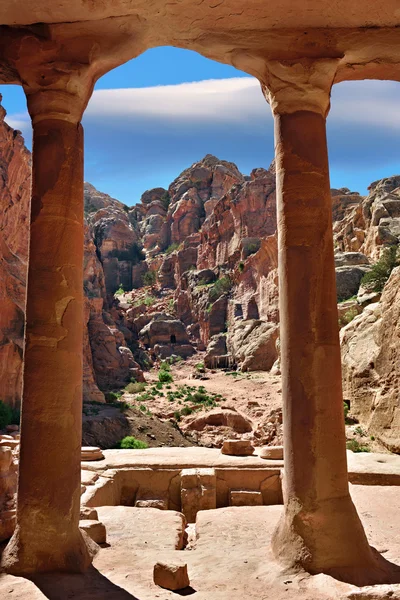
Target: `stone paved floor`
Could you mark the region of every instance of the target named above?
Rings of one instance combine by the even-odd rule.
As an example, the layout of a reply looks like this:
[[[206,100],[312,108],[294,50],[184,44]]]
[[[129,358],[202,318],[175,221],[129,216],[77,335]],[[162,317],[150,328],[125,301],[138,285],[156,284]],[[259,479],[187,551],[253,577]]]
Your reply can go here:
[[[107,526],[109,546],[101,549],[92,568],[87,574],[73,576],[49,575],[36,578],[34,582],[5,575],[0,576],[0,599],[15,600],[67,600],[168,600],[179,596],[155,586],[152,581],[152,569],[155,561],[179,557],[187,562],[192,589],[186,592],[198,600],[321,600],[337,598],[383,598],[400,599],[400,586],[391,586],[392,595],[375,595],[381,589],[362,591],[322,575],[312,577],[302,573],[296,575],[283,572],[273,560],[269,548],[270,538],[282,508],[278,506],[266,507],[227,508],[199,513],[197,524],[197,542],[193,550],[177,550],[181,542],[182,524],[177,513],[152,509],[137,509],[129,507],[103,507],[99,509],[99,516]],[[371,542],[387,559],[400,564],[400,542],[397,538],[400,524],[400,486],[351,486],[352,494]]]

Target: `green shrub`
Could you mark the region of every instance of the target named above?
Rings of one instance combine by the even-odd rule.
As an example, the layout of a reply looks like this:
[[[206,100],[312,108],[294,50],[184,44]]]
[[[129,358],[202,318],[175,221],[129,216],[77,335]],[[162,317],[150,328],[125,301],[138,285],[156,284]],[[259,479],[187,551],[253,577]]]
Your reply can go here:
[[[113,402],[117,401],[121,398],[122,394],[121,392],[107,392],[104,394],[107,402]]]
[[[150,286],[155,284],[157,279],[157,275],[156,271],[153,270],[149,270],[144,274],[142,279],[144,287],[145,286]]]
[[[239,272],[243,272],[244,268],[245,267],[244,262],[239,262],[238,267]]]
[[[168,191],[166,191],[161,197],[161,201],[165,210],[168,211],[171,199],[170,195]]]
[[[360,444],[355,440],[351,440],[346,443],[346,448],[351,451],[355,453],[366,452],[370,452],[370,449],[366,446]]]
[[[357,426],[356,428],[355,426],[354,433],[355,433],[361,437],[366,437],[367,433],[366,433],[361,426]]]
[[[135,437],[131,436],[127,436],[121,440],[119,444],[119,448],[124,449],[144,449],[148,448],[148,444],[147,443],[137,439]]]
[[[204,362],[200,362],[196,364],[195,367],[198,372],[203,373],[205,372],[205,366]]]
[[[11,407],[3,402],[4,401],[0,401],[0,429],[4,429],[7,425],[11,424],[13,412]]]
[[[174,414],[174,418],[177,420],[175,421],[180,421],[181,419],[181,415],[180,411],[175,411]]]
[[[144,391],[146,387],[146,383],[142,382],[137,382],[133,383],[133,382],[127,385],[125,389],[126,392],[132,394],[140,393]]]
[[[187,416],[191,414],[192,414],[193,410],[190,407],[186,406],[181,410],[181,415]]]
[[[253,241],[255,242],[250,242],[246,247],[247,255],[250,255],[256,253],[260,248],[261,242],[259,241]]]
[[[169,372],[171,367],[168,361],[163,361],[162,363],[161,361],[160,368],[162,370],[167,371]]]
[[[167,247],[167,249],[165,251],[166,254],[168,255],[172,253],[179,248],[179,244],[178,243],[174,243]]]
[[[358,312],[356,308],[354,307],[348,310],[343,316],[339,318],[339,327],[343,327],[349,323],[357,316],[358,316]]]
[[[118,296],[123,295],[124,293],[124,288],[122,284],[120,284],[119,288],[115,291],[115,295]]]
[[[156,298],[155,297],[150,295],[146,295],[144,299],[143,300],[143,304],[144,302],[145,306],[151,306],[156,302]]]
[[[159,382],[165,383],[169,383],[173,381],[173,378],[170,372],[160,369],[158,376]]]
[[[390,275],[393,268],[399,265],[398,252],[398,245],[393,245],[384,249],[380,258],[370,271],[363,276],[361,283],[368,291],[381,292]]]
[[[229,276],[227,275],[222,277],[215,282],[210,289],[209,294],[209,298],[211,302],[214,302],[220,298],[224,294],[230,291],[232,286],[232,282]]]

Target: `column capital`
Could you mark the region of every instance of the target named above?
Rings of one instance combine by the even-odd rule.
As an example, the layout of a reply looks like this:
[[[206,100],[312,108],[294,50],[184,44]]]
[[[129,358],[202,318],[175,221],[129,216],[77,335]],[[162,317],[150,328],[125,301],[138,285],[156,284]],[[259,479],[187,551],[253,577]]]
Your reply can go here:
[[[39,85],[31,86],[23,85],[26,96],[28,110],[32,120],[33,125],[41,121],[51,119],[61,120],[77,124],[81,121],[83,113],[91,96],[93,85],[91,81],[87,81],[87,78],[75,74],[71,77],[68,77],[67,81],[62,77],[49,86],[41,86]]]
[[[271,107],[273,114],[287,114],[302,111],[308,111],[318,113],[325,118],[329,112],[330,104],[330,93],[340,58],[326,58],[312,59],[306,58],[293,61],[281,61],[275,60],[267,61],[264,76],[261,81],[262,90],[266,99]]]

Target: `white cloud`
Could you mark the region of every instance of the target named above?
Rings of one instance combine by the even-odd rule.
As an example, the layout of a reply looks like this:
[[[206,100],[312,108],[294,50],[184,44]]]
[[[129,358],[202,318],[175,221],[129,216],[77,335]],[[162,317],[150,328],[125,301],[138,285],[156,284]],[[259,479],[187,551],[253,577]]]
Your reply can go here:
[[[269,114],[269,108],[262,94],[259,82],[252,78],[231,78],[233,79],[212,80],[174,85],[138,88],[96,90],[93,95],[86,111],[86,118],[125,118],[138,117],[176,120],[236,122]]]
[[[262,94],[259,83],[255,78],[244,77],[238,78],[210,80],[172,85],[141,88],[109,89],[101,89],[94,92],[84,115],[84,121],[101,119],[103,125],[112,124],[113,120],[137,121],[154,119],[158,121],[195,122],[219,123],[250,124],[256,127],[259,119],[271,119],[270,110]],[[348,122],[394,128],[400,128],[400,84],[388,81],[359,81],[343,83],[333,87],[331,112],[329,118],[330,124]],[[27,113],[9,114],[6,119],[9,124],[15,128],[25,130],[29,124],[29,117]]]
[[[213,80],[156,87],[95,90],[84,116],[85,136],[85,177],[99,188],[129,203],[137,200],[143,190],[159,185],[166,186],[182,170],[208,153],[236,162],[244,173],[257,166],[268,167],[273,155],[273,131],[271,111],[262,94],[258,81],[249,77]],[[343,83],[333,87],[328,129],[329,154],[334,187],[345,186],[363,190],[372,181],[399,171],[400,154],[398,139],[400,124],[400,84],[395,82],[360,81]],[[14,127],[22,130],[26,140],[31,139],[30,117],[26,114],[9,114],[6,120]]]

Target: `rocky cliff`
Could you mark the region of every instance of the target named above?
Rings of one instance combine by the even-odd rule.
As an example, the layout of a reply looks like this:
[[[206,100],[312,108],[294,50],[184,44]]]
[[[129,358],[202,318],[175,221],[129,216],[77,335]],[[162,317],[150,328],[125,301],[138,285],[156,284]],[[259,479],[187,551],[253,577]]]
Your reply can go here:
[[[31,162],[30,155],[24,145],[24,141],[19,132],[15,131],[4,122],[5,112],[0,105],[0,398],[13,405],[19,403],[22,381],[23,331],[28,248],[28,239],[27,234],[29,222]]]
[[[206,350],[201,359],[211,368],[224,367],[279,372],[279,329],[275,176],[273,163],[269,169],[255,169],[247,177],[233,164],[208,155],[177,176],[168,189],[155,188],[144,193],[138,206],[129,207],[85,183],[85,272],[84,395],[86,400],[104,401],[104,392],[120,390],[132,379],[143,381],[143,369],[151,367],[153,361],[175,355],[185,358]],[[399,390],[398,386],[399,318],[398,270],[394,270],[382,293],[366,289],[360,282],[387,248],[398,244],[400,237],[400,176],[372,183],[367,198],[347,189],[331,190],[339,317],[342,334],[344,390],[354,415],[390,448],[400,448],[396,425]],[[12,404],[20,400],[28,229],[30,175],[30,156],[19,134],[5,124],[3,110],[0,114],[0,199],[2,209],[0,225],[0,398]]]
[[[104,275],[107,269],[113,274],[116,269],[111,269],[108,259],[110,247],[118,249],[129,247],[132,234],[127,218],[126,206],[98,192],[88,184],[85,189],[85,210],[88,222],[85,237],[84,282],[85,296],[85,318],[87,325],[84,332],[84,396],[86,400],[105,401],[103,392],[125,385],[132,378],[143,379],[142,372],[131,351],[119,324],[121,320],[117,310],[114,315],[112,294],[107,295],[107,284],[112,287],[111,278]],[[19,132],[14,130],[4,121],[5,111],[0,105],[0,399],[12,405],[18,405],[21,397],[24,328],[24,311],[26,295],[27,260],[28,253],[31,173],[31,157]],[[125,261],[116,260],[118,277],[123,277]],[[90,216],[95,211],[98,218],[94,222]]]

